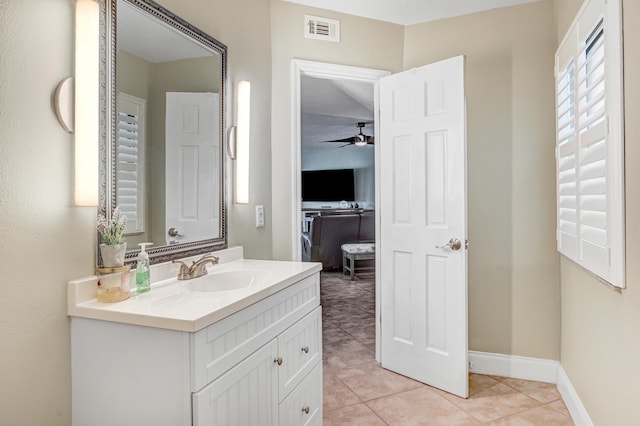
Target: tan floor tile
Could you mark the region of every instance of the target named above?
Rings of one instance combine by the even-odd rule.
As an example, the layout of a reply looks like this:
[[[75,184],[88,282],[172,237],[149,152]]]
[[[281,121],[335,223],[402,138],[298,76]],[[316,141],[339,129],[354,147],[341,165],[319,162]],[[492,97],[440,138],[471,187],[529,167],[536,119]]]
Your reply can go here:
[[[341,367],[337,367],[334,365],[330,364],[325,360],[323,360],[323,376],[326,375],[335,375],[341,371],[342,369]]]
[[[330,325],[327,320],[323,320],[323,344],[328,346],[328,349],[333,349],[341,346],[353,340],[352,336],[340,328],[336,326]]]
[[[562,398],[555,384],[546,383],[533,381],[509,378],[503,378],[501,382],[521,392],[542,403],[548,403]]]
[[[380,365],[375,362],[370,362],[359,366],[342,370],[336,374],[361,400],[366,401],[425,386],[424,384],[384,369]]]
[[[352,339],[350,341],[342,343],[339,347],[325,344],[323,353],[323,357],[326,363],[337,368],[348,368],[357,366],[363,363],[370,362],[375,360],[375,352],[368,347]]]
[[[374,281],[356,278],[355,282],[346,283],[339,273],[323,273],[321,280],[321,298],[323,310],[324,425],[471,425],[482,424],[523,426],[572,425],[570,415],[555,385],[523,380],[477,374],[469,374],[469,399],[464,399],[383,369],[375,360],[375,326],[374,317],[375,301]]]
[[[570,417],[570,413],[563,400],[561,399],[548,404],[547,405],[547,406],[561,413]]]
[[[356,339],[360,341],[371,340],[375,341],[375,321],[368,321],[368,322],[357,324],[351,324],[343,328],[345,331]]]
[[[529,397],[502,383],[499,383],[471,396],[467,399],[460,398],[445,392],[438,392],[450,401],[470,414],[477,419],[483,422],[488,422],[538,406],[539,402]]]
[[[469,376],[469,395],[472,396],[476,394],[492,387],[499,383],[498,379],[492,376],[470,373]]]
[[[542,425],[547,426],[570,426],[574,424],[570,417],[555,410],[548,406],[540,406],[490,423],[492,426],[538,426]]]
[[[334,374],[327,374],[326,371],[323,375],[323,407],[325,411],[348,406],[356,404],[361,402],[359,398]]]
[[[459,408],[427,387],[417,389],[377,399],[367,402],[368,406],[389,425],[480,425],[481,423]]]
[[[328,411],[324,411],[323,424],[325,426],[334,426],[351,425],[355,426],[359,425],[366,426],[384,426],[385,424],[379,417],[364,404],[360,402],[360,404]]]

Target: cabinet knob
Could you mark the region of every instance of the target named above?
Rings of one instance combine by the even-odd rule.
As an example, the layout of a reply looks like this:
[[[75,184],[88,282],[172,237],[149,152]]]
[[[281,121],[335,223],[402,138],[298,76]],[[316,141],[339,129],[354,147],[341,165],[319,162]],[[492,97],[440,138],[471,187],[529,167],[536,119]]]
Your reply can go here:
[[[283,361],[284,360],[280,357],[274,359],[274,364],[275,362],[278,366],[282,365]]]
[[[309,347],[307,346],[305,346],[301,348],[301,351],[305,353],[309,353]]]
[[[302,408],[302,412],[306,414],[309,414],[310,410],[310,407],[308,406],[306,406]]]

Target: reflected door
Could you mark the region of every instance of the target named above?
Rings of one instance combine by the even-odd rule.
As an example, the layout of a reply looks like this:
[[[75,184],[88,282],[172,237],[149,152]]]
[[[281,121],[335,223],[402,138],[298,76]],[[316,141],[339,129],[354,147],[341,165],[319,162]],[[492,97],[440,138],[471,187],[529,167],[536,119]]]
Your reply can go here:
[[[181,243],[211,238],[220,237],[220,186],[218,181],[219,171],[220,132],[219,125],[219,95],[215,93],[207,93],[166,92],[166,162],[166,238],[168,244]]]
[[[381,121],[380,164],[381,226],[380,245],[381,313],[381,361],[383,367],[460,396],[468,397],[467,361],[467,261],[465,245],[466,233],[466,140],[464,78],[464,56],[443,61],[382,78],[380,82]]]

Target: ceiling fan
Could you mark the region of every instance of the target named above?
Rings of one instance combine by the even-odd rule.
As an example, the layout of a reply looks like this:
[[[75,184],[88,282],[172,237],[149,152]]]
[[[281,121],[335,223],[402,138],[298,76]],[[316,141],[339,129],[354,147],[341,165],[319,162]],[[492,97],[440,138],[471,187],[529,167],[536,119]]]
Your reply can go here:
[[[355,125],[359,129],[359,133],[353,136],[346,138],[334,140],[324,141],[321,142],[338,143],[343,143],[342,147],[353,145],[359,146],[374,145],[374,136],[365,135],[363,132],[363,129],[367,123],[363,122],[359,122]]]

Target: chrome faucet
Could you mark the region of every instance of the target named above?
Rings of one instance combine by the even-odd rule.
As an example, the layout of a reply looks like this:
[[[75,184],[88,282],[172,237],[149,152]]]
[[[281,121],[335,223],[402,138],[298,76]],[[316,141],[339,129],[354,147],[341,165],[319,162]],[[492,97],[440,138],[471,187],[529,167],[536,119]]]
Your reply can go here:
[[[179,280],[187,280],[200,277],[207,274],[206,264],[210,263],[213,265],[218,264],[219,258],[216,256],[209,254],[193,262],[191,266],[189,266],[185,263],[183,261],[173,260],[173,263],[180,263],[180,269],[177,278]]]

